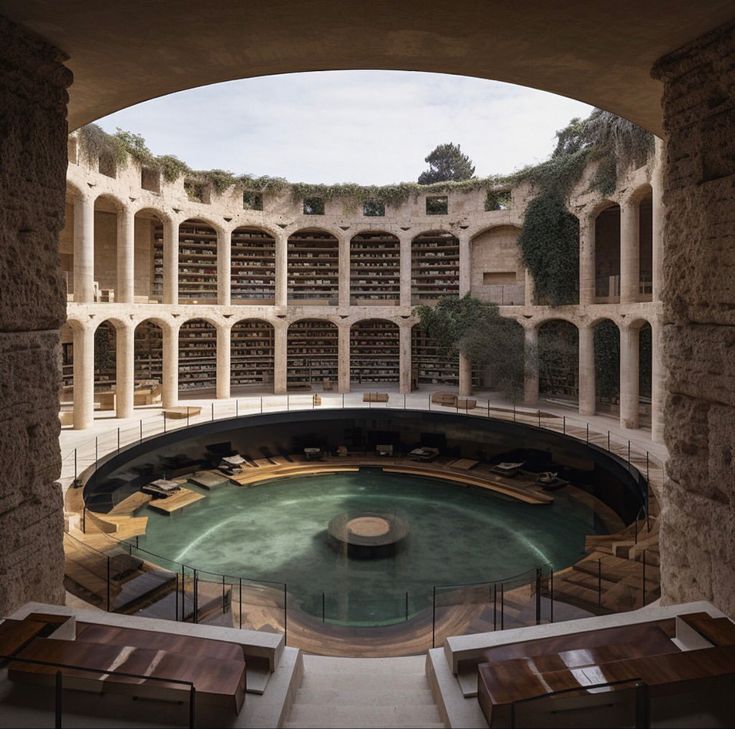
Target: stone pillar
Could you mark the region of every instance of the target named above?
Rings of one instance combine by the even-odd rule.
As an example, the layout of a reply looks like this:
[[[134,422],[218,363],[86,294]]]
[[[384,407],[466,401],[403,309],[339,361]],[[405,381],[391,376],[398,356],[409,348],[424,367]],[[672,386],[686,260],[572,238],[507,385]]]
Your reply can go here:
[[[164,327],[162,334],[162,371],[163,375],[162,392],[162,406],[165,408],[176,406],[178,402],[178,367],[179,353],[178,349],[179,331],[178,327]]]
[[[90,194],[76,197],[74,203],[74,302],[87,303],[94,301],[94,196]]]
[[[343,324],[338,327],[338,393],[349,393],[351,383],[350,360],[350,335],[351,327],[347,324]]]
[[[654,321],[651,326],[652,369],[651,394],[651,430],[653,442],[664,443],[664,416],[665,394],[665,373],[662,358],[663,351],[662,328],[658,321]]]
[[[471,241],[468,234],[465,232],[459,236],[459,296],[462,297],[466,294],[470,293],[471,287]]]
[[[460,396],[467,397],[471,395],[472,391],[472,371],[471,360],[466,354],[460,353],[459,358],[459,384],[458,391]]]
[[[651,183],[652,191],[652,301],[660,301],[662,292],[664,236],[664,229],[665,207],[663,201],[663,190],[664,186],[663,175],[666,154],[663,141],[656,136],[655,143],[655,163]]]
[[[217,227],[217,277],[218,305],[223,306],[230,306],[231,302],[231,235],[230,231]]]
[[[339,261],[338,268],[338,283],[339,287],[338,296],[339,307],[348,307],[350,304],[350,238],[345,235],[341,235],[338,240]]]
[[[402,234],[400,237],[400,306],[410,308],[412,304],[412,238]]]
[[[134,412],[134,338],[135,326],[132,324],[116,327],[116,418],[128,418],[133,416]]]
[[[285,321],[274,327],[274,394],[287,394],[287,336],[288,328]]]
[[[579,300],[581,305],[594,304],[596,292],[595,275],[595,217],[591,215],[586,215],[580,219],[579,230],[580,241],[579,282]]]
[[[74,429],[85,429],[92,425],[94,418],[94,332],[91,326],[84,327],[74,326],[73,331],[73,396],[74,408],[73,425]]]
[[[231,327],[226,325],[218,325],[216,329],[216,399],[229,399],[231,395],[230,393],[231,373]]]
[[[538,404],[539,398],[539,376],[538,353],[538,328],[534,326],[525,328],[524,333],[524,354],[525,358],[524,369],[524,405],[534,405]]]
[[[411,344],[412,340],[412,326],[408,324],[403,324],[399,326],[399,392],[402,394],[407,394],[411,392],[412,354]]]
[[[620,423],[622,428],[635,429],[639,428],[639,338],[640,330],[632,326],[627,326],[620,330]]]
[[[595,415],[596,407],[595,357],[594,348],[594,329],[588,325],[578,327],[579,343],[578,381],[579,397],[579,414],[585,416]]]
[[[525,306],[533,306],[535,302],[535,290],[533,277],[529,269],[525,268],[525,273],[524,300]]]
[[[275,240],[275,305],[279,307],[287,307],[287,284],[288,280],[287,261],[287,236],[284,234],[277,234]]]
[[[117,215],[117,289],[115,293],[115,301],[121,303],[134,303],[134,259],[135,239],[134,235],[135,221],[135,211],[126,205]]]
[[[163,219],[163,304],[178,305],[179,244],[179,222]]]
[[[628,199],[621,205],[620,230],[620,269],[621,273],[620,286],[620,303],[633,303],[639,300],[640,259],[639,246],[639,214],[640,210],[639,203],[635,200]]]

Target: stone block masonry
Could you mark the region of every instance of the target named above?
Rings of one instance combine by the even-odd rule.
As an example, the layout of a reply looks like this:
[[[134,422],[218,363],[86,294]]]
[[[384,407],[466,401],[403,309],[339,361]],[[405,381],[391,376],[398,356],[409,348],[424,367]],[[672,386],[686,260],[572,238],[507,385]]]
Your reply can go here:
[[[668,375],[664,433],[670,450],[669,477],[664,493],[661,541],[663,594],[668,603],[707,598],[728,614],[735,615],[735,488],[733,461],[735,443],[735,25],[730,25],[700,38],[657,62],[653,74],[665,83],[663,102],[668,162],[663,183],[667,233],[664,254],[664,357]]]
[[[65,319],[65,300],[58,253],[58,237],[64,223],[67,124],[66,111],[71,74],[63,65],[60,52],[0,17],[0,170],[0,540],[0,617],[8,614],[29,599],[63,602],[63,509],[60,488],[56,481],[60,472],[58,404],[59,370],[58,329]]]

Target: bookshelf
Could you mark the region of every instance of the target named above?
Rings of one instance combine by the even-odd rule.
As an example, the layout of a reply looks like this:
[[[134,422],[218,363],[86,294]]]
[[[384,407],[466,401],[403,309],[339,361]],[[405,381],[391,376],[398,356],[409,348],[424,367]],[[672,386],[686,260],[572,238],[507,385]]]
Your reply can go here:
[[[399,327],[391,321],[373,319],[357,322],[352,325],[350,333],[350,376],[352,384],[397,384],[400,379],[400,360]]]
[[[434,302],[445,296],[457,296],[459,292],[459,241],[453,234],[443,232],[423,233],[412,240],[412,304],[418,304]]]
[[[329,233],[318,231],[301,231],[290,236],[288,240],[288,303],[303,305],[337,305],[339,289],[339,247],[337,239]]]
[[[196,390],[207,390],[214,389],[216,384],[216,331],[213,325],[201,319],[184,322],[179,331],[179,391]]]
[[[376,304],[387,305],[400,305],[400,241],[395,235],[379,232],[365,232],[352,237],[350,245],[350,280],[351,304],[356,305]]]
[[[134,381],[147,380],[154,380],[163,383],[163,369],[162,365],[163,355],[163,346],[162,331],[160,327],[151,321],[144,321],[136,327],[134,335]]]
[[[231,332],[231,387],[233,392],[241,392],[250,390],[273,392],[274,366],[274,335],[273,326],[267,322],[260,320],[247,320],[233,325]]]
[[[314,384],[323,384],[324,379],[329,379],[333,387],[337,386],[338,368],[338,328],[330,322],[321,320],[301,320],[289,325],[287,343],[287,383],[289,389],[309,389]]]
[[[459,382],[459,356],[448,357],[441,355],[436,344],[419,325],[413,327],[412,332],[412,389],[421,385],[445,386],[456,387]]]
[[[105,390],[114,387],[116,380],[116,333],[114,325],[108,322],[102,322],[95,331],[94,336],[94,389]]]
[[[275,304],[275,239],[264,231],[254,228],[241,227],[233,231],[231,239],[231,300],[233,304]]]

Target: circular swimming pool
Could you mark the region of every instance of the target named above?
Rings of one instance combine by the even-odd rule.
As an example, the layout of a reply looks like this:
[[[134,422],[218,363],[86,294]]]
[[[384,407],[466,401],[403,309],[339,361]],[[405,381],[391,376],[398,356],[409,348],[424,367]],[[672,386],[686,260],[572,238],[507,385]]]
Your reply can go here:
[[[379,469],[363,468],[358,472],[281,479],[245,489],[227,485],[206,493],[208,497],[172,517],[144,511],[149,518],[146,536],[140,539],[140,547],[174,561],[227,576],[283,582],[301,610],[330,622],[351,625],[382,625],[404,620],[407,608],[412,615],[430,606],[434,587],[500,580],[542,566],[565,567],[581,557],[585,535],[606,531],[592,508],[565,491],[556,492],[551,505],[529,505],[480,488],[464,487],[429,478],[386,473]],[[401,549],[380,559],[356,559],[331,547],[327,528],[336,515],[361,513],[393,515],[407,525],[408,532]]]

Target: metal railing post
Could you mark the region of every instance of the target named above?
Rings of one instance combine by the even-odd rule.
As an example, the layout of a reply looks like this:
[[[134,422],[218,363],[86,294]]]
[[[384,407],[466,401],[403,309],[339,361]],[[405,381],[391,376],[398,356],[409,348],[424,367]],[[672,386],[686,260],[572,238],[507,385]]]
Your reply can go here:
[[[222,578],[222,614],[224,615],[226,612],[226,589],[225,576],[223,573]]]
[[[120,449],[120,429],[118,426],[117,431],[117,451],[119,455]]]
[[[167,427],[167,422],[166,413],[167,412],[163,411],[164,433],[166,433]]]
[[[142,419],[140,419],[139,424],[139,437],[140,443],[142,443],[143,437],[143,426]]]
[[[78,469],[77,460],[78,456],[77,449],[76,447],[74,450],[74,477],[75,481],[77,480],[78,476]]]
[[[284,583],[284,644],[287,644],[288,630],[288,623],[287,600],[287,583]]]
[[[55,715],[55,725],[56,729],[62,729],[63,699],[63,678],[61,670],[57,670],[55,676],[55,703],[54,707]]]
[[[436,628],[436,586],[433,586],[432,607],[432,648],[435,648]]]
[[[107,607],[107,612],[111,612],[111,567],[109,554],[106,559],[107,561],[106,567],[107,569],[106,591],[107,591],[106,597]]]
[[[648,687],[643,681],[635,683],[635,711],[636,715],[635,724],[635,728],[645,729],[649,729],[650,725],[650,701]]]
[[[190,407],[188,406],[186,406],[186,415],[187,427],[189,427],[190,423]]]
[[[609,453],[610,451],[610,432],[608,429],[607,434],[607,449]]]
[[[325,597],[325,592],[322,592],[322,622],[325,623],[326,602]]]
[[[602,608],[602,594],[601,590],[602,580],[601,563],[601,559],[598,558],[598,608]]]
[[[175,599],[175,615],[174,620],[178,622],[179,616],[179,575],[177,571],[176,576]]]
[[[536,624],[539,625],[541,620],[541,569],[536,567]]]
[[[193,611],[194,609],[193,617],[193,621],[196,625],[198,622],[198,572],[195,567],[193,570]]]
[[[504,585],[505,584],[501,583],[500,588],[501,588],[500,603],[501,630],[505,629],[504,628]]]
[[[540,410],[537,410],[538,418],[538,426],[540,429],[541,425],[541,414]]]
[[[408,621],[409,609],[409,594],[407,591],[405,594],[405,618],[406,622]]]
[[[196,724],[196,692],[195,685],[192,683],[190,690],[189,709],[189,725],[190,729],[194,729]]]
[[[262,415],[263,411],[263,398],[261,394],[260,399],[260,412]]]
[[[645,607],[646,603],[646,550],[644,549],[642,553],[642,607]]]
[[[239,577],[239,626],[242,630],[242,577]]]
[[[98,464],[98,438],[96,435],[95,440],[95,470],[97,470]]]
[[[493,631],[497,630],[497,584],[493,582],[492,590],[493,588]]]
[[[550,614],[550,622],[553,623],[554,621],[554,587],[553,583],[554,575],[553,565],[550,570],[549,583]]]
[[[186,609],[185,604],[185,565],[181,564],[181,621],[184,622],[186,618],[185,613]]]
[[[586,443],[589,444],[589,423],[587,423],[586,426]]]
[[[566,435],[566,416],[563,416],[563,434]]]
[[[211,404],[211,420],[214,421],[215,417],[215,415],[214,410],[215,406],[213,401]]]

